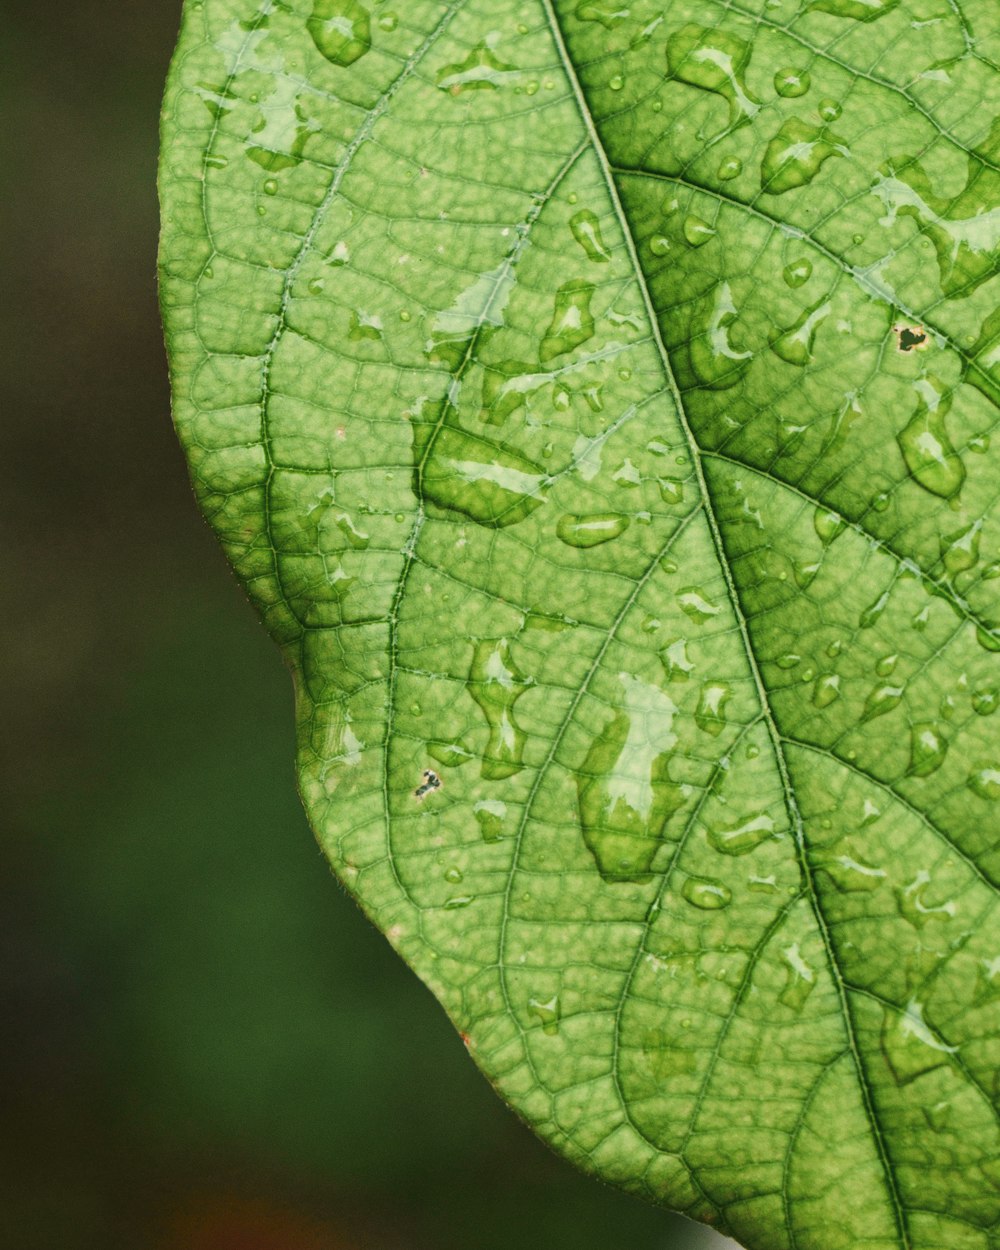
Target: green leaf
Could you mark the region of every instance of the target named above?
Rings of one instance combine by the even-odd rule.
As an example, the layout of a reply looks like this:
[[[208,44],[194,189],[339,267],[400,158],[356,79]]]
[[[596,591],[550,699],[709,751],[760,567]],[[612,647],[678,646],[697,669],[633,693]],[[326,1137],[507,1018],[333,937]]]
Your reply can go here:
[[[1000,16],[994,0],[452,0],[266,0],[188,0],[164,110],[162,296],[178,427],[203,509],[295,674],[300,786],[314,827],[341,880],[443,1003],[499,1092],[548,1142],[595,1174],[729,1231],[752,1250],[983,1250],[1000,1245],[998,882],[1000,878],[1000,462],[990,444],[1000,401]]]

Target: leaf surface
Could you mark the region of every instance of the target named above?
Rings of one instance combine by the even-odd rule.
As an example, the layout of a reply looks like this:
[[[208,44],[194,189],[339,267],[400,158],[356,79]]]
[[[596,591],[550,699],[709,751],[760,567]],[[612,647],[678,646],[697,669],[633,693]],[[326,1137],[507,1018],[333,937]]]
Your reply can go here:
[[[549,1142],[595,1174],[729,1231],[752,1250],[982,1250],[1000,1245],[998,882],[1000,878],[1000,486],[992,438],[1000,404],[1000,17],[994,0],[676,0],[409,0],[397,7],[354,0],[188,0],[163,112],[161,285],[177,422],[202,507],[295,674],[300,786],[316,833],[342,881],[442,1002],[501,1095]]]

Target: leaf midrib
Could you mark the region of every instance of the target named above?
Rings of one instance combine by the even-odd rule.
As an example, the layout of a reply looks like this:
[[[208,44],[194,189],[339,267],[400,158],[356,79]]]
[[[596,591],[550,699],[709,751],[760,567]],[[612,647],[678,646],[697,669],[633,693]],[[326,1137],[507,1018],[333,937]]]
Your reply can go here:
[[[631,225],[619,195],[613,169],[574,66],[552,0],[541,0],[559,57],[571,88],[619,223],[670,394],[690,452],[708,527],[766,724],[791,826],[794,832],[798,860],[840,1005],[841,1014],[869,1127],[881,1165],[898,1238],[905,1250],[912,1248],[905,1213],[892,1160],[875,1105],[873,1093],[857,1040],[856,1027],[837,953],[819,897],[807,851],[805,832],[784,752],[781,737],[750,636],[739,593],[729,565],[722,534],[702,465],[703,451],[692,430],[659,327],[659,321],[638,255]]]

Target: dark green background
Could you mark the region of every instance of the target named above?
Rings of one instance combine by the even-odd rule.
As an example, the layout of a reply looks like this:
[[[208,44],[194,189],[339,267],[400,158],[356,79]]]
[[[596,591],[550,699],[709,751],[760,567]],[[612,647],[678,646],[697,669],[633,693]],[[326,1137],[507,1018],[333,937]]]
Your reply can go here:
[[[0,1237],[19,1250],[336,1250],[492,1250],[501,1248],[678,1250],[720,1244],[709,1234],[576,1175],[519,1125],[479,1076],[441,1010],[332,880],[310,836],[293,785],[291,683],[195,508],[171,427],[155,290],[157,111],[179,12],[174,2],[70,0],[57,6],[17,5],[5,11],[7,274],[3,304],[3,547],[7,568],[0,654],[6,709],[0,778],[12,813],[0,886],[0,1049],[3,1132],[0,1162]]]

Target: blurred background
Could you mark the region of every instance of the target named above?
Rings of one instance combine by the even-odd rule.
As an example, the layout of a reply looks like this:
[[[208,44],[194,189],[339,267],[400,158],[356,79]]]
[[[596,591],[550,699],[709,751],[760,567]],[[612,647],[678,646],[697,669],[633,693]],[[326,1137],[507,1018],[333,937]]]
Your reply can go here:
[[[10,815],[0,893],[0,1238],[16,1250],[506,1250],[701,1250],[733,1244],[582,1177],[540,1145],[491,1093],[438,1006],[336,885],[314,845],[294,789],[291,684],[196,510],[171,426],[155,289],[157,119],[160,93],[178,23],[179,0],[71,0],[44,8],[19,0],[5,6],[6,296],[2,302],[3,551],[8,571],[6,610],[0,615],[1,783]]]

